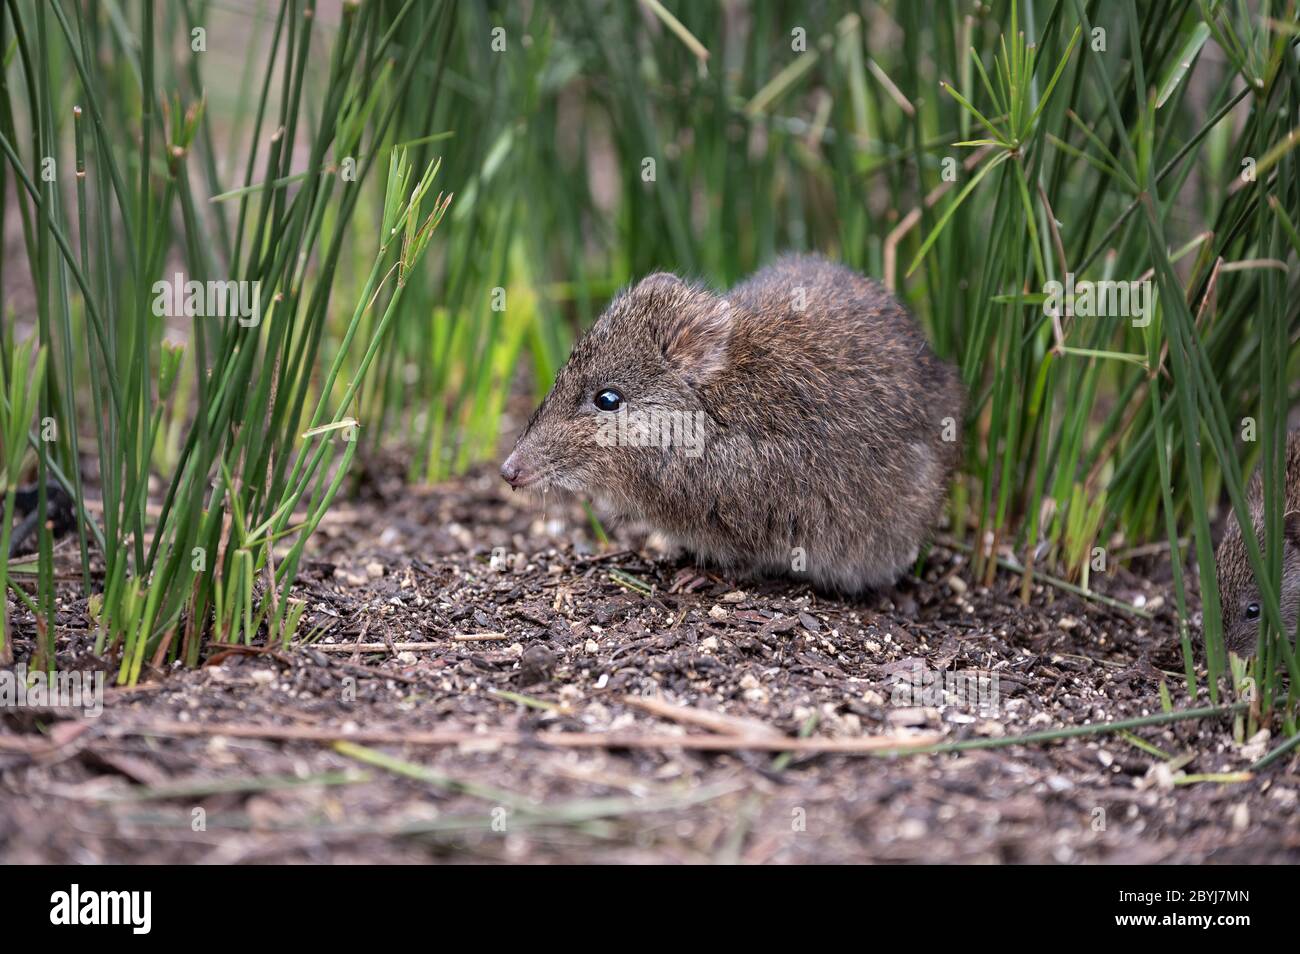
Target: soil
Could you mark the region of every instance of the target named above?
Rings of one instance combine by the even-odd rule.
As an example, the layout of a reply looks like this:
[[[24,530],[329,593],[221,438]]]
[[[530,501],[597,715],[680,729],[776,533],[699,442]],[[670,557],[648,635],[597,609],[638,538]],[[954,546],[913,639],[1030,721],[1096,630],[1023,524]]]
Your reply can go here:
[[[1159,713],[1162,679],[1176,709],[1209,704],[1185,697],[1167,585],[1119,573],[1092,582],[1115,600],[1144,607],[1151,620],[1040,583],[1022,605],[1018,576],[1001,572],[990,587],[975,584],[963,553],[940,542],[894,592],[858,602],[830,599],[792,582],[739,583],[714,577],[628,533],[596,546],[582,521],[508,490],[487,470],[450,485],[416,490],[376,476],[352,502],[334,507],[314,540],[297,589],[308,606],[292,647],[217,650],[197,669],[149,670],[135,689],[106,689],[102,714],[12,707],[0,711],[0,861],[96,863],[333,862],[1300,862],[1300,760],[1294,752],[1256,775],[1197,782],[1206,773],[1241,773],[1278,739],[1235,741],[1232,718],[1221,716],[1029,744],[934,754],[901,754],[898,748],[930,741],[983,740]],[[60,607],[57,640],[62,664],[117,671],[93,657],[93,628],[71,590]],[[910,681],[920,672],[986,676],[981,696],[969,681],[913,692]],[[36,628],[25,608],[11,603],[19,661],[31,654]]]

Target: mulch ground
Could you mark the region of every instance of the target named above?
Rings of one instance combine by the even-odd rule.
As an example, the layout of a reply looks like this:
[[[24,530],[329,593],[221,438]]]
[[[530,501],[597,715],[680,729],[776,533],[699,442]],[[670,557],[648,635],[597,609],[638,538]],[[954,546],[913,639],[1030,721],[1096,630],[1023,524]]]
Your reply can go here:
[[[1145,607],[1149,620],[1042,585],[1023,606],[1016,576],[1000,574],[991,588],[973,583],[962,553],[936,545],[922,575],[875,599],[845,603],[791,583],[723,581],[625,535],[604,548],[589,545],[582,522],[565,522],[485,472],[452,485],[419,491],[377,479],[360,498],[334,508],[315,539],[298,590],[308,604],[297,645],[281,651],[217,651],[197,670],[147,671],[138,688],[107,691],[101,715],[27,708],[0,710],[0,860],[7,862],[1036,862],[1300,862],[1300,762],[1294,754],[1248,780],[1192,782],[1198,774],[1242,772],[1278,739],[1234,741],[1232,720],[1220,717],[1058,741],[939,754],[898,754],[899,746],[994,738],[1159,713],[1159,682],[1165,678],[1178,709],[1208,703],[1184,697],[1167,587],[1120,574],[1093,583],[1113,598]],[[70,599],[60,610],[58,640],[62,662],[96,667],[85,604]],[[19,660],[29,657],[35,632],[29,613],[13,603]],[[940,684],[914,689],[917,673],[939,674]]]

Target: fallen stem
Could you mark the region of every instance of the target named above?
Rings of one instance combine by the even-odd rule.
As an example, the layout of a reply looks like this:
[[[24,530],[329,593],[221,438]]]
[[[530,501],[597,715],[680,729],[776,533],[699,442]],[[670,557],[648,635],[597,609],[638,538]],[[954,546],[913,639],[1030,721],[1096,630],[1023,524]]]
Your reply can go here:
[[[415,731],[388,729],[360,729],[349,731],[339,728],[305,726],[261,726],[245,724],[196,724],[161,720],[113,729],[116,735],[189,737],[222,735],[227,737],[332,744],[339,742],[439,747],[465,744],[540,745],[561,748],[588,749],[599,748],[670,749],[675,748],[710,751],[756,750],[777,752],[855,754],[906,752],[938,743],[939,733],[921,733],[910,737],[874,736],[851,738],[794,739],[781,736],[690,735],[611,733],[579,733],[552,731],[532,733],[509,730],[479,732],[468,730]]]

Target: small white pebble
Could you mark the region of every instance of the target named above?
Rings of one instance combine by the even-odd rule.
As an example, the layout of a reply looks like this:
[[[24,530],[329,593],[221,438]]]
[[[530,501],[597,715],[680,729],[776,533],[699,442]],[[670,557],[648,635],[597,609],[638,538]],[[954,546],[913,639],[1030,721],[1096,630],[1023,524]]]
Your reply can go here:
[[[1283,808],[1291,808],[1295,806],[1297,802],[1297,794],[1294,789],[1282,787],[1276,787],[1271,790],[1269,794],[1271,798],[1279,803]]]

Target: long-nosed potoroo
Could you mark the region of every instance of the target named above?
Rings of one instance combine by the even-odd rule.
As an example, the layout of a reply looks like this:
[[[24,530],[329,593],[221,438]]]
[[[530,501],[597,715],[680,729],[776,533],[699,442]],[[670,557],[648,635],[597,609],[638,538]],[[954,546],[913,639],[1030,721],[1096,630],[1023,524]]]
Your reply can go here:
[[[1241,527],[1234,513],[1216,552],[1216,574],[1222,610],[1226,648],[1242,656],[1250,656],[1256,649],[1260,621],[1264,614],[1261,596],[1249,560]],[[1282,619],[1288,639],[1294,638],[1300,606],[1300,431],[1288,434],[1286,452],[1282,555],[1281,598]],[[1265,553],[1264,504],[1262,473],[1256,472],[1247,488],[1247,502],[1261,555]]]
[[[793,575],[826,590],[850,594],[891,585],[913,562],[939,517],[954,468],[960,459],[964,391],[954,367],[937,357],[903,306],[885,288],[845,267],[811,256],[785,256],[723,294],[663,272],[650,275],[620,294],[577,344],[500,471],[513,488],[557,488],[590,498],[608,512],[649,523],[705,563],[737,575]]]

